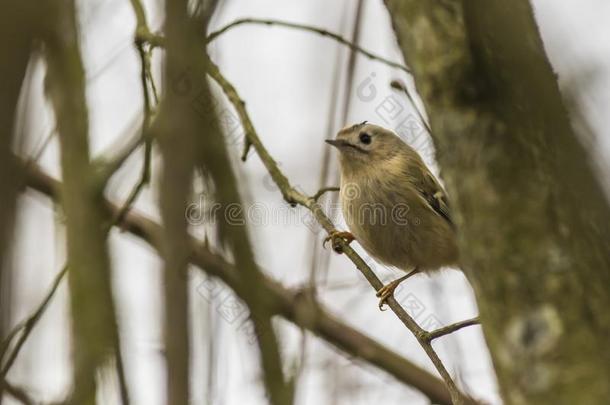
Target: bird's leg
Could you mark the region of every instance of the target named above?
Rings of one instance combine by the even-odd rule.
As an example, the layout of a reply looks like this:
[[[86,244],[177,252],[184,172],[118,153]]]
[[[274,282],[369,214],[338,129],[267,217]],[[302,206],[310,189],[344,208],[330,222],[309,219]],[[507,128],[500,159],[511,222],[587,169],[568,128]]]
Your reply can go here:
[[[332,241],[332,246],[334,251],[338,253],[342,253],[341,247],[338,243],[338,239],[343,239],[346,244],[351,243],[355,238],[350,232],[333,230],[329,234],[329,236],[324,239],[323,244],[323,248],[329,240]]]
[[[389,297],[393,296],[394,291],[398,286],[402,282],[413,275],[417,274],[420,271],[417,267],[407,274],[393,281],[382,287],[377,291],[376,296],[380,298],[379,305],[379,310],[384,311],[383,307]]]

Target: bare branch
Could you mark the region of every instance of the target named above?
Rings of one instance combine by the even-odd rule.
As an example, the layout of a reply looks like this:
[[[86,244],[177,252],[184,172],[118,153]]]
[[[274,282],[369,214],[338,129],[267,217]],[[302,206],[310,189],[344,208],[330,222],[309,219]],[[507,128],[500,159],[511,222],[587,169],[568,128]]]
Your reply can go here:
[[[28,394],[23,389],[12,384],[5,380],[1,380],[0,383],[0,387],[8,393],[15,399],[25,405],[34,405],[36,402],[30,398]],[[1,400],[1,395],[0,398]]]
[[[206,39],[206,43],[208,44],[224,33],[240,25],[253,24],[257,25],[276,26],[301,30],[312,32],[332,39],[369,58],[380,62],[408,73],[410,73],[410,69],[399,63],[391,61],[373,53],[357,45],[337,34],[321,28],[304,24],[294,23],[272,19],[244,18],[235,21],[225,26],[214,32],[210,33]]]
[[[450,325],[428,332],[425,337],[430,341],[435,339],[452,333],[466,327],[480,324],[480,321],[478,317],[454,323]]]
[[[332,39],[356,52],[361,54],[371,59],[385,64],[391,67],[410,73],[410,69],[402,64],[385,58],[371,52],[359,46],[344,38],[340,35],[321,28],[304,24],[294,23],[272,19],[245,18],[239,19],[209,34],[205,40],[207,45],[216,39],[222,34],[238,26],[248,24],[272,26],[273,25],[312,32]],[[165,47],[165,38],[160,35],[151,33],[148,29],[142,29],[140,28],[137,33],[138,39],[149,43],[151,47]]]
[[[260,140],[245,108],[245,104],[231,83],[223,76],[218,68],[213,62],[209,61],[209,74],[220,86],[238,113],[245,129],[246,135],[287,202],[293,206],[297,204],[309,209],[316,219],[329,234],[337,229],[319,205],[314,199],[299,192],[291,186],[289,181],[281,171]],[[430,343],[426,338],[426,333],[392,296],[388,301],[388,305],[397,316],[416,338],[445,382],[451,394],[453,402],[457,405],[464,403],[465,396],[459,390]],[[342,250],[369,282],[376,292],[383,287],[382,282],[358,254],[344,241],[339,239],[338,243]]]
[[[125,215],[130,209],[143,189],[149,184],[151,173],[152,145],[152,137],[150,133],[151,123],[154,114],[150,91],[148,85],[150,84],[155,102],[158,102],[158,97],[151,69],[150,60],[151,49],[145,50],[146,43],[138,40],[137,32],[143,31],[149,32],[149,31],[143,6],[139,0],[131,0],[137,22],[135,41],[137,50],[140,58],[141,68],[140,78],[143,96],[144,114],[141,137],[138,142],[145,142],[144,158],[140,178],[133,188],[115,220],[116,223],[120,223]]]
[[[47,308],[51,299],[57,290],[60,283],[67,272],[68,267],[64,266],[62,270],[57,274],[49,290],[37,308],[28,318],[17,325],[8,335],[5,339],[0,350],[0,360],[2,360],[2,365],[0,373],[0,380],[4,381],[7,374],[13,364],[25,342],[28,338],[31,332]],[[4,361],[4,355],[8,350],[13,339],[21,331],[20,337],[10,355],[8,356],[6,361]]]
[[[121,364],[118,333],[110,282],[110,265],[106,242],[107,234],[103,225],[103,207],[100,200],[101,188],[89,155],[88,122],[84,69],[80,53],[75,1],[56,3],[49,7],[49,28],[44,37],[47,66],[46,90],[55,112],[55,119],[60,142],[62,175],[64,179],[61,199],[66,217],[67,253],[70,270],[69,284],[74,342],[73,392],[68,402],[78,404],[94,404],[97,390],[96,374],[110,354],[116,355],[117,365]],[[121,385],[125,387],[122,369],[118,374]]]
[[[150,168],[152,148],[152,135],[150,131],[152,121],[154,114],[152,98],[158,104],[158,94],[152,73],[150,60],[152,50],[154,46],[150,40],[150,36],[142,33],[150,34],[143,6],[139,0],[130,0],[136,19],[136,27],[134,37],[134,41],[140,60],[141,68],[140,79],[143,97],[144,119],[138,136],[130,138],[129,142],[116,153],[113,152],[114,148],[107,153],[103,153],[101,158],[96,159],[96,163],[100,168],[102,182],[106,182],[122,165],[141,144],[145,142],[144,160],[140,180],[133,188],[124,206],[123,210],[119,215],[119,220],[127,212],[142,190],[148,183],[150,179]]]
[[[160,182],[159,207],[165,230],[160,239],[161,245],[160,253],[163,260],[163,290],[164,302],[163,321],[166,379],[166,403],[171,404],[188,404],[190,396],[191,379],[190,354],[190,321],[188,304],[190,292],[188,280],[188,257],[189,253],[187,223],[184,213],[190,195],[196,160],[197,130],[192,109],[188,107],[187,100],[176,92],[171,90],[164,93],[164,101],[159,111],[158,139],[163,165]],[[193,51],[193,36],[192,22],[188,16],[188,0],[176,0],[165,2],[165,20],[164,29],[166,37],[164,80],[167,84],[189,70]]]
[[[325,193],[330,192],[335,192],[340,191],[340,188],[338,187],[325,187],[317,191],[312,197],[314,201],[318,201]]]
[[[321,304],[306,298],[312,295],[287,289],[277,282],[262,274],[261,279],[261,287],[265,298],[263,302],[272,314],[278,315],[300,327],[305,328],[338,348],[351,357],[363,360],[387,372],[403,383],[419,390],[435,403],[451,405],[449,393],[439,379],[410,362],[399,354],[361,333],[333,316]],[[212,252],[195,239],[191,237],[189,244],[191,249],[190,262],[212,276],[218,277],[240,295],[244,288],[250,288],[240,279],[240,270],[220,256]],[[159,224],[137,213],[129,212],[122,223],[123,229],[142,239],[159,251],[161,236],[165,231]],[[27,186],[55,200],[59,198],[60,183],[42,172],[36,165],[27,168]],[[109,217],[116,217],[120,208],[105,201]]]
[[[0,15],[0,37],[4,39],[0,43],[0,53],[3,61],[0,65],[0,141],[0,307],[0,336],[4,336],[5,316],[8,315],[5,309],[7,286],[2,284],[10,279],[3,273],[8,269],[6,265],[6,254],[9,248],[15,222],[16,200],[21,173],[12,153],[14,134],[16,126],[17,109],[20,92],[27,72],[33,37],[39,23],[38,18],[42,16],[38,9],[25,2],[4,3]],[[0,385],[0,399],[4,388]]]
[[[139,118],[135,117],[125,130],[118,137],[116,144],[109,147],[107,152],[102,152],[100,156],[94,159],[93,164],[97,168],[99,182],[103,184],[107,182],[113,174],[117,172],[132,154],[140,147],[144,140],[143,135],[143,125],[138,124]],[[124,138],[128,138],[126,142]]]
[[[403,92],[410,102],[421,122],[427,131],[429,135],[432,135],[432,131],[426,119],[420,109],[417,105],[411,93],[403,82],[399,80],[392,80],[390,84],[392,88]]]

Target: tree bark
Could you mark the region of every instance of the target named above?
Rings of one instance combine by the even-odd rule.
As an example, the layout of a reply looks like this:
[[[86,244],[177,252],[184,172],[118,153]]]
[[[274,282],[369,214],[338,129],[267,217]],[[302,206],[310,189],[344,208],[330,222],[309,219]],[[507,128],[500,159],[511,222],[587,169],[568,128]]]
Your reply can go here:
[[[591,160],[573,131],[557,85],[556,77],[549,63],[528,1],[477,0],[463,1],[386,0],[402,51],[413,72],[415,83],[429,113],[438,158],[458,222],[462,266],[476,293],[484,332],[492,357],[502,394],[507,404],[587,403],[603,404],[610,398],[610,351],[607,346],[610,329],[610,212],[607,201],[590,165]]]

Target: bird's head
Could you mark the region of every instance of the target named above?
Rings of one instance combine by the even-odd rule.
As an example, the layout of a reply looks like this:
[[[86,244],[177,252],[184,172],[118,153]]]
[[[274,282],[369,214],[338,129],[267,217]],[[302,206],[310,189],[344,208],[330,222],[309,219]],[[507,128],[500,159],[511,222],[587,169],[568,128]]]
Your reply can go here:
[[[339,131],[335,139],[326,140],[327,143],[339,149],[341,166],[343,172],[356,172],[362,169],[378,166],[382,163],[391,159],[398,153],[404,149],[406,145],[396,134],[391,131],[376,125],[365,122],[346,127]]]

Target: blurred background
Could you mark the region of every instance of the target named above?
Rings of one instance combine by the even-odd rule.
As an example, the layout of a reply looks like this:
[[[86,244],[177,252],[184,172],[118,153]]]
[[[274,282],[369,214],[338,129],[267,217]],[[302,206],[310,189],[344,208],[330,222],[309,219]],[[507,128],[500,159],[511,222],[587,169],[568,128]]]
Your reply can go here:
[[[274,26],[242,25],[223,34],[209,45],[210,55],[243,98],[263,142],[295,186],[311,195],[323,186],[338,185],[337,155],[322,142],[345,125],[366,120],[393,129],[421,153],[428,164],[436,170],[433,145],[416,110],[403,93],[389,86],[396,79],[412,90],[412,80],[406,72],[350,52],[348,48],[318,34]],[[339,318],[433,373],[437,372],[412,335],[391,312],[379,312],[374,292],[348,259],[320,246],[325,234],[304,208],[289,208],[254,152],[244,164],[238,161],[243,145],[243,132],[237,116],[217,87],[211,86],[223,104],[220,114],[246,203],[245,210],[259,265],[266,273],[290,288],[316,284],[318,298]],[[610,175],[610,125],[607,112],[610,107],[610,4],[605,0],[570,2],[532,0],[547,51],[576,124],[589,126],[591,137],[586,140],[605,176]],[[134,43],[135,16],[128,0],[90,0],[77,2],[90,117],[90,147],[94,156],[106,151],[139,126],[143,109],[139,59]],[[238,297],[222,283],[194,272],[190,280],[192,329],[192,404],[266,404],[255,345],[244,323],[248,311],[226,310],[240,306]],[[165,394],[162,317],[162,263],[155,251],[130,234],[114,229],[111,233],[112,285],[114,290],[127,379],[133,404],[164,404]],[[277,323],[284,360],[299,371],[296,404],[428,404],[428,398],[373,367],[344,355],[328,344],[280,319]],[[283,0],[222,0],[210,22],[210,32],[242,17],[268,18],[313,25],[337,33],[390,60],[403,63],[386,9],[381,0]],[[19,197],[15,239],[12,249],[9,300],[1,307],[9,320],[6,331],[28,316],[42,300],[65,261],[65,242],[61,215],[48,199],[28,190]],[[64,281],[7,376],[43,402],[59,401],[71,391],[71,376],[68,290]],[[478,315],[472,292],[461,272],[449,268],[434,276],[417,276],[401,286],[395,297],[423,328],[432,329]],[[47,172],[59,178],[59,158],[52,110],[44,96],[45,64],[40,60],[29,65],[20,100],[15,150],[27,158],[35,158]],[[489,404],[501,404],[488,354],[479,326],[473,326],[435,341],[434,346],[463,391]],[[140,176],[141,154],[134,154],[113,178],[108,199],[123,202]],[[152,182],[135,203],[134,210],[158,220],[158,156],[155,150]],[[115,375],[99,375],[103,382],[98,403],[120,404]],[[163,2],[148,0],[143,1],[151,30],[160,32],[163,21]],[[327,194],[322,201],[327,213],[344,229],[335,194]],[[383,282],[393,280],[399,272],[368,260]],[[151,61],[156,80],[162,88],[172,84],[162,82],[162,62],[158,51]],[[196,212],[206,210],[206,195],[198,190],[192,202]],[[206,227],[199,215],[188,217],[194,232],[203,235]],[[17,403],[5,396],[3,404]]]

